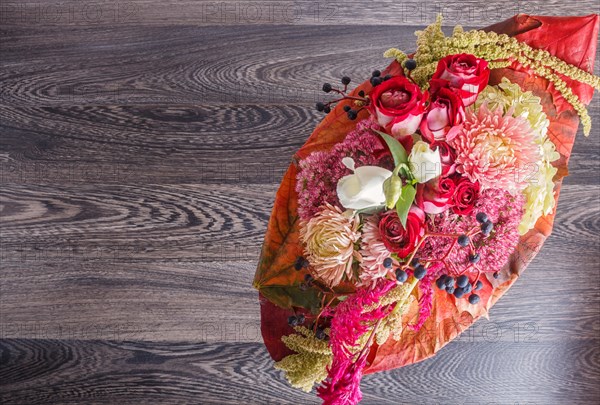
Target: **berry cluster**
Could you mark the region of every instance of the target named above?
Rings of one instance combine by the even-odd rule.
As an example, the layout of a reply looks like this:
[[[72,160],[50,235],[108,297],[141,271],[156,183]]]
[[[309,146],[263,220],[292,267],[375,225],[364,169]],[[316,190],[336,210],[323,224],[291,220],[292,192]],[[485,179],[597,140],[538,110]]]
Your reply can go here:
[[[322,91],[326,93],[335,93],[340,94],[341,98],[326,102],[320,101],[316,103],[316,111],[328,113],[331,111],[331,106],[343,100],[353,100],[355,105],[359,109],[356,109],[348,105],[344,106],[344,110],[346,113],[349,120],[354,120],[358,117],[358,113],[368,105],[370,101],[369,99],[362,90],[358,92],[358,97],[347,95],[348,86],[351,82],[351,78],[347,76],[343,76],[340,81],[344,87],[341,89],[335,88],[331,83],[325,82],[322,87]],[[387,74],[383,77],[381,71],[377,70],[374,70],[371,75],[370,82],[373,87],[377,86],[383,82],[392,78],[392,75]],[[403,64],[404,69],[408,72],[407,77],[412,80],[410,76],[411,71],[417,67],[417,62],[413,59],[408,59]]]
[[[397,268],[395,272],[396,279],[398,283],[402,283],[406,282],[409,276],[407,270],[412,272],[412,274],[416,279],[420,280],[424,278],[427,274],[427,269],[424,265],[420,263],[418,258],[413,257],[409,263]],[[383,263],[384,267],[391,268],[393,264],[393,260],[390,258],[386,258]]]
[[[373,87],[374,87],[380,84],[384,81],[386,81],[392,78],[392,75],[388,74],[382,77],[381,76],[381,72],[378,70],[374,70],[371,75],[370,82]]]
[[[471,239],[474,235],[480,233],[485,236],[489,236],[493,229],[494,225],[489,219],[487,214],[483,212],[478,212],[475,219],[479,222],[479,230],[475,229],[465,234],[458,235],[455,242],[461,247],[470,249],[469,257],[470,267],[466,269],[456,278],[448,274],[443,274],[435,281],[438,288],[452,294],[459,299],[468,295],[468,299],[471,304],[476,304],[480,302],[480,296],[471,291],[478,291],[483,287],[483,283],[479,279],[482,270],[476,267],[480,260],[480,255],[476,252]],[[469,276],[463,273],[472,268],[477,271],[477,276],[473,282],[470,281]],[[498,278],[498,274],[496,271],[493,278]],[[452,251],[453,245],[448,252]]]
[[[442,275],[436,280],[436,284],[439,289],[444,290],[450,294],[452,294],[459,299],[466,295],[470,294],[468,298],[469,302],[472,304],[476,304],[480,302],[480,297],[475,293],[470,293],[473,291],[478,291],[483,287],[483,283],[479,279],[472,283],[471,284],[468,276],[463,274],[456,278],[448,275]]]
[[[331,111],[331,106],[343,100],[353,100],[358,109],[356,109],[348,105],[344,106],[344,110],[351,121],[358,117],[358,113],[369,103],[369,99],[365,97],[364,91],[359,91],[358,96],[350,96],[346,94],[349,85],[351,81],[351,77],[345,76],[340,80],[344,87],[341,89],[335,88],[332,84],[327,82],[323,84],[322,89],[325,93],[337,93],[342,97],[328,102],[317,102],[316,107],[317,111],[328,113]]]

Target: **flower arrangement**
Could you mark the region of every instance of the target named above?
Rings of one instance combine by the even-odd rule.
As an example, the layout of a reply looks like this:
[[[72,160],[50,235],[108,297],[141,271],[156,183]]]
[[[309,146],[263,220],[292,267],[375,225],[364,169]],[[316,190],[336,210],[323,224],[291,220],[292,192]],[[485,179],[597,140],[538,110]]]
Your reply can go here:
[[[343,77],[339,88],[325,82],[322,91],[339,95],[335,100],[317,103],[317,110],[329,114],[291,164],[278,193],[255,281],[262,298],[263,336],[271,354],[292,385],[308,391],[314,388],[325,404],[356,404],[361,400],[360,381],[363,374],[398,367],[428,358],[486,312],[515,281],[527,263],[515,260],[523,249],[537,249],[550,232],[560,183],[575,133],[579,116],[587,136],[591,123],[585,107],[594,89],[600,89],[600,79],[591,74],[599,18],[595,16],[568,19],[520,16],[486,31],[465,31],[459,26],[449,38],[441,31],[441,19],[417,34],[417,51],[410,56],[395,48],[384,53],[395,60],[385,71],[374,71],[368,81],[349,93],[350,77]],[[589,26],[594,40],[588,43],[574,36],[570,40],[592,59],[587,65],[566,62],[565,47],[555,48],[544,33],[559,26]]]

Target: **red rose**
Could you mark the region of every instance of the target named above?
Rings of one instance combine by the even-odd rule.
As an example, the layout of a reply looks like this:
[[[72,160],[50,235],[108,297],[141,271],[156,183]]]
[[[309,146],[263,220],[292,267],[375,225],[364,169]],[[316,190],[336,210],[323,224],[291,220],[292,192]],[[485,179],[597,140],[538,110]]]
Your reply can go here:
[[[420,128],[422,136],[430,143],[436,140],[452,139],[461,128],[465,118],[465,111],[462,99],[457,93],[450,88],[450,83],[445,80],[437,79],[430,81],[430,86],[431,96],[430,101],[425,118],[421,122]]]
[[[415,204],[428,214],[438,214],[444,212],[453,205],[452,198],[455,191],[455,183],[453,179],[446,177],[439,177],[426,183],[421,183],[417,185],[417,193],[415,199]]]
[[[474,103],[478,95],[485,87],[488,83],[490,72],[487,61],[477,58],[473,55],[467,54],[457,54],[447,56],[439,61],[436,72],[431,79],[441,79],[446,80],[450,83],[450,87],[454,89],[462,99],[465,107]]]
[[[454,194],[452,198],[453,206],[453,213],[460,215],[469,215],[473,209],[475,204],[479,198],[480,186],[478,182],[473,183],[465,177],[457,176],[456,180],[456,186]]]
[[[406,228],[403,227],[395,210],[391,210],[387,211],[381,215],[378,225],[382,240],[387,249],[393,253],[397,253],[400,258],[404,258],[411,254],[425,233],[424,222],[425,224],[425,213],[419,208],[413,205],[410,210],[407,219]]]
[[[370,94],[371,103],[369,105],[369,109],[371,113],[377,120],[379,124],[396,137],[408,135],[412,135],[418,128],[425,110],[425,103],[428,97],[428,92],[421,92],[420,88],[405,77],[401,76],[396,76],[374,87]]]
[[[442,176],[447,176],[451,175],[455,172],[456,168],[455,160],[456,158],[456,153],[453,148],[449,146],[447,142],[441,141],[435,141],[430,144],[431,149],[433,150],[437,149],[439,151],[440,159],[442,166]]]

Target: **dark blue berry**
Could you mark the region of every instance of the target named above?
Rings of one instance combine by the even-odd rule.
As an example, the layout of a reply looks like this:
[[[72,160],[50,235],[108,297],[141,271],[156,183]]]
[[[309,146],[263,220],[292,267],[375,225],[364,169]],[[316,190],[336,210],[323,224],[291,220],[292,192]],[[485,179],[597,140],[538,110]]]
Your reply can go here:
[[[493,278],[496,279],[500,278],[499,277],[499,272],[494,272],[493,274]]]
[[[372,77],[379,77],[381,74],[382,73],[378,70],[374,70],[372,73]]]
[[[490,220],[487,221],[481,225],[481,230],[483,235],[488,236],[491,232],[493,229],[493,224]]]
[[[316,107],[317,111],[321,111],[320,112],[324,111],[325,107],[325,104],[321,102],[317,102],[316,105]]]
[[[343,108],[344,111],[347,112],[352,109],[351,108],[349,105],[345,105]]]
[[[326,82],[326,83],[323,84],[322,89],[323,91],[327,93],[331,92],[332,88],[332,86],[331,84]]]
[[[467,285],[463,287],[465,295],[466,294],[467,294],[471,292],[472,290],[472,286],[471,284],[467,284]]]
[[[413,274],[415,278],[419,280],[423,279],[426,275],[427,274],[427,270],[423,265],[419,264],[414,269],[414,270]]]
[[[453,277],[449,276],[447,276],[446,279],[446,283],[445,283],[447,287],[455,286],[454,285],[455,281]]]
[[[471,294],[468,299],[470,304],[476,304],[480,302],[480,298],[479,295],[475,294]]]
[[[298,325],[298,318],[295,316],[290,316],[288,319],[288,325],[292,326],[293,327]]]
[[[374,87],[380,84],[381,84],[382,81],[380,77],[375,77],[375,76],[370,79],[371,86],[372,85]]]
[[[341,80],[342,84],[347,85],[351,82],[351,78],[347,76],[343,76]]]
[[[475,285],[474,290],[480,290],[483,286],[483,284],[479,279]]]
[[[403,270],[399,268],[396,271],[396,277],[397,281],[401,283],[405,282],[408,278],[408,274]]]
[[[413,59],[409,59],[404,62],[404,66],[407,70],[411,71],[415,69],[417,66],[417,62]]]
[[[329,113],[331,110],[330,106],[328,104],[326,107],[325,105],[324,111],[325,113]]]
[[[463,297],[465,293],[463,288],[459,287],[455,289],[453,293],[456,298],[461,298]]]
[[[392,259],[388,257],[389,258],[384,259],[383,263],[384,267],[389,268],[391,267],[393,263]]]
[[[488,221],[488,217],[486,213],[482,212],[478,212],[480,213],[477,213],[476,218],[477,221],[482,224]]]
[[[399,283],[403,283],[407,281],[408,277],[409,277],[407,272],[403,270],[398,270],[396,273],[396,278]]]
[[[410,266],[414,267],[418,265],[419,263],[419,258],[417,257],[415,257],[411,260],[410,265]]]
[[[445,289],[446,287],[446,275],[442,275],[436,280],[436,284],[439,289]]]
[[[463,234],[458,237],[458,244],[463,247],[467,247],[469,244],[470,240],[468,236]]]
[[[386,81],[392,78],[392,75],[388,74],[387,74],[383,77],[383,81]]]
[[[469,280],[467,276],[466,275],[462,275],[457,278],[457,286],[463,288],[469,283]]]
[[[473,264],[475,264],[479,262],[480,260],[480,255],[477,253],[473,254],[470,254],[469,257],[469,262]]]
[[[295,270],[299,271],[300,270],[303,268],[308,266],[308,261],[304,258],[300,256],[300,257],[297,258],[294,264],[294,266]]]
[[[313,281],[313,276],[309,274],[306,274],[304,278],[304,279],[306,282],[310,282]]]
[[[303,324],[305,321],[305,315],[303,314],[301,314],[297,316],[298,325],[299,324]]]
[[[362,90],[361,89],[358,93],[358,96],[361,97],[365,97],[365,92]]]
[[[348,119],[353,120],[355,120],[357,118],[357,114],[358,114],[356,110],[350,109],[351,110],[347,111],[347,115]]]
[[[316,331],[315,333],[315,337],[320,340],[324,340],[326,337],[326,335],[323,329],[319,327]]]
[[[454,285],[446,288],[447,293],[452,294],[454,293],[455,289]]]

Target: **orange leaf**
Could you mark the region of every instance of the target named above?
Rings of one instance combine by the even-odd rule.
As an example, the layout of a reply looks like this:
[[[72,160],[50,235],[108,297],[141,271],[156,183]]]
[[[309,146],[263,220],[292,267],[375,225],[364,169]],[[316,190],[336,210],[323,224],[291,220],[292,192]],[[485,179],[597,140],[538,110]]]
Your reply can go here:
[[[399,341],[389,340],[381,346],[373,345],[369,355],[369,364],[366,374],[411,364],[430,357],[487,312],[518,278],[537,253],[552,230],[554,213],[539,219],[534,228],[524,235],[498,279],[488,278],[481,279],[485,287],[479,292],[483,304],[473,305],[435,289],[431,315],[417,333],[405,328]],[[300,291],[298,287],[304,276],[304,271],[294,271],[293,264],[302,251],[298,238],[297,197],[295,190],[296,168],[291,164],[277,194],[254,284],[268,300],[260,301],[264,340],[273,358],[277,361],[287,353],[280,339],[286,332],[287,317],[293,313],[292,307],[310,308],[316,305],[316,291]],[[520,15],[486,29],[500,33],[505,33],[535,48],[541,48],[570,63],[592,72],[596,49],[599,19],[597,15],[582,17],[544,17]],[[576,113],[547,80],[535,76],[514,64],[511,68],[492,72],[491,83],[497,83],[504,76],[540,97],[545,111],[550,121],[549,137],[554,142],[561,157],[555,164],[558,169],[555,179],[555,197],[557,201],[562,178],[568,174],[568,162],[574,142],[579,121]],[[340,103],[317,127],[305,144],[295,155],[295,160],[303,159],[314,151],[328,150],[354,128],[356,122],[347,120],[342,108],[346,103]],[[564,79],[585,104],[590,102],[594,90],[587,85]],[[402,68],[394,61],[384,73],[400,74]],[[354,90],[370,90],[370,84],[366,82]],[[416,316],[418,310],[414,305],[409,311],[408,316]]]

